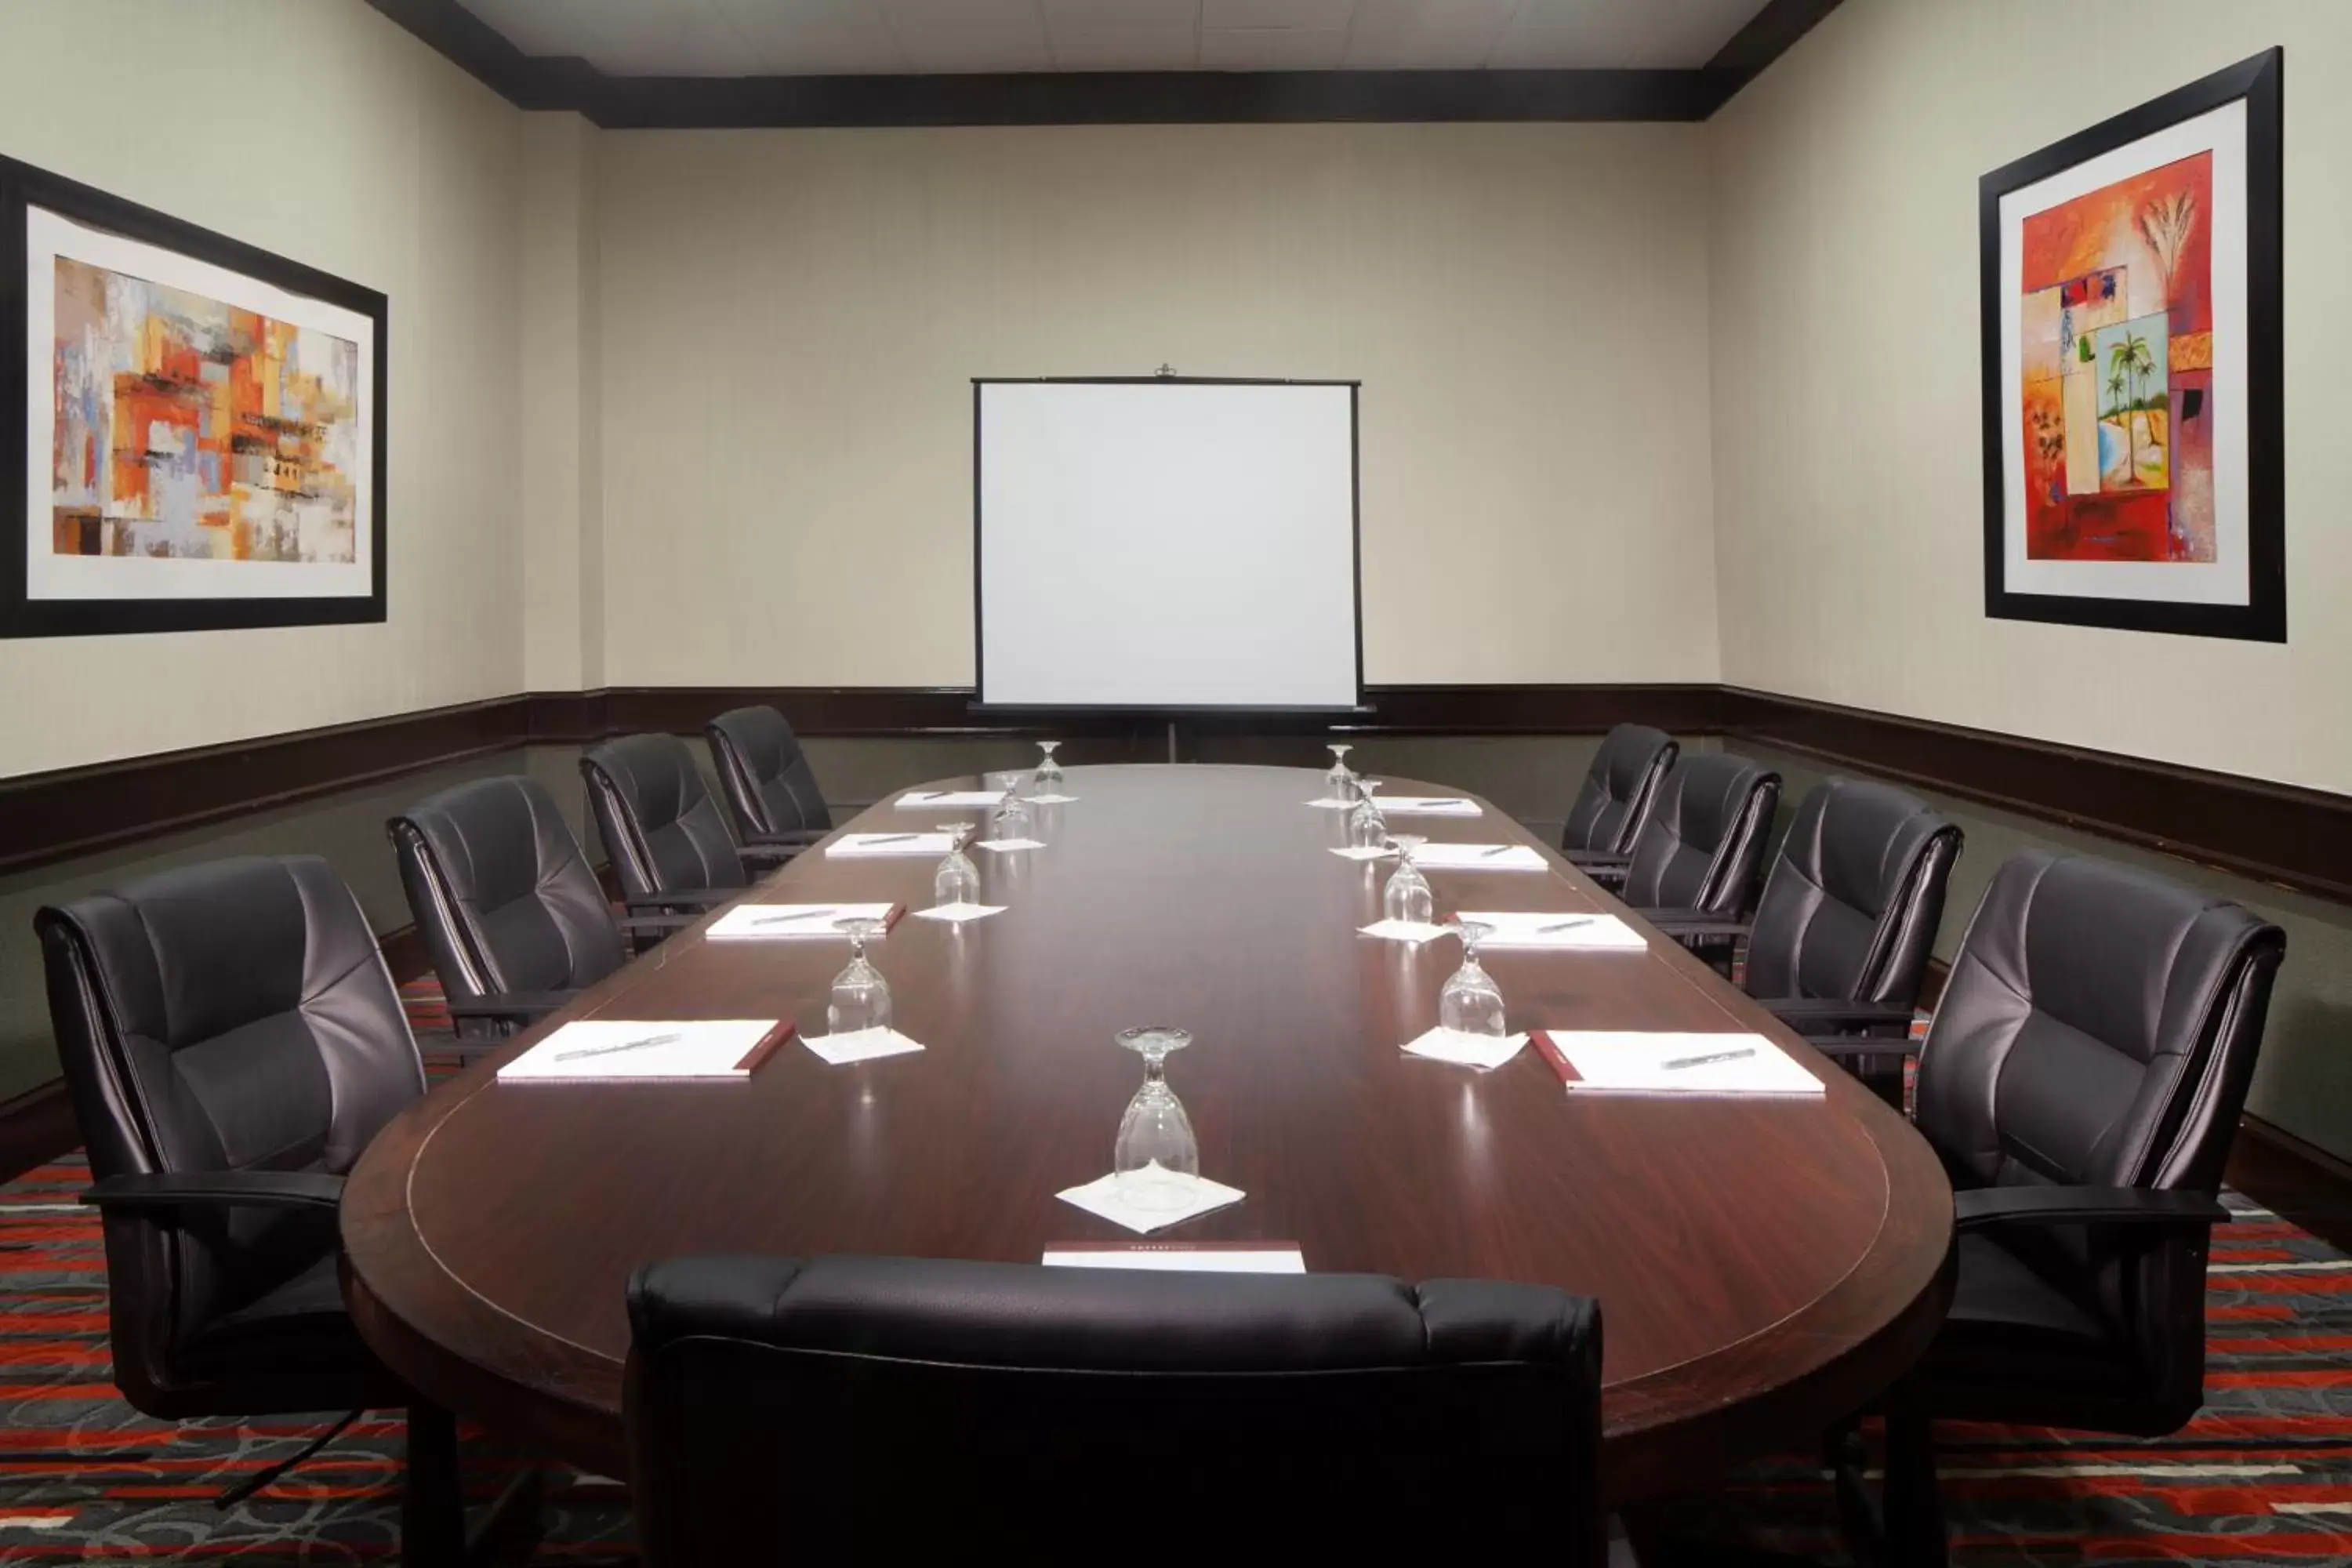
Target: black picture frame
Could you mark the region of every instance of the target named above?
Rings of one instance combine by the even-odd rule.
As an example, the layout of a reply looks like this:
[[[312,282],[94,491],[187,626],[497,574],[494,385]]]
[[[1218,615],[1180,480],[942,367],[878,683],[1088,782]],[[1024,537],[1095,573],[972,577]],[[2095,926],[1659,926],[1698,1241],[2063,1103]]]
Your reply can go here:
[[[2273,47],[1982,175],[1979,190],[1981,349],[1983,385],[1985,612],[1988,617],[2271,642],[2286,641],[2284,505],[2282,48]],[[2006,428],[2000,263],[2000,200],[2005,195],[2240,99],[2246,102],[2249,597],[2242,605],[2017,593],[2006,587]]]
[[[1371,712],[1364,700],[1361,511],[1361,381],[1353,379],[1192,376],[1167,374],[1140,375],[972,377],[974,700],[969,706],[973,714],[1045,719],[1057,715],[1083,715],[1097,720],[1123,717],[1212,720],[1217,717],[1262,718],[1285,715],[1317,721]],[[984,541],[982,512],[982,417],[984,388],[1003,384],[1235,385],[1347,387],[1350,394],[1351,535],[1354,611],[1355,702],[1344,708],[1177,705],[1011,704],[985,700]]]
[[[0,156],[0,428],[13,433],[0,459],[0,638],[137,634],[384,622],[387,617],[388,299],[375,290],[33,165]],[[28,595],[26,561],[30,465],[49,458],[28,448],[26,366],[29,352],[27,210],[35,206],[79,224],[237,272],[289,292],[308,296],[369,318],[373,331],[370,593],[341,596],[37,599]]]

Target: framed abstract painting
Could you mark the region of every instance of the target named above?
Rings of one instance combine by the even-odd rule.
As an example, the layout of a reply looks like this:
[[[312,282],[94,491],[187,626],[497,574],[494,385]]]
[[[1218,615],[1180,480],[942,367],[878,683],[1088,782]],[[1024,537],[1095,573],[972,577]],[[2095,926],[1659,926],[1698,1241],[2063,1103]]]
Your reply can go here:
[[[24,163],[0,162],[0,430],[10,431],[0,464],[0,637],[45,637],[382,621],[386,614],[383,497],[387,302],[384,295]]]
[[[2286,639],[2282,406],[2281,50],[2271,49],[1983,176],[1980,185],[1986,612],[1994,617],[2273,641]]]

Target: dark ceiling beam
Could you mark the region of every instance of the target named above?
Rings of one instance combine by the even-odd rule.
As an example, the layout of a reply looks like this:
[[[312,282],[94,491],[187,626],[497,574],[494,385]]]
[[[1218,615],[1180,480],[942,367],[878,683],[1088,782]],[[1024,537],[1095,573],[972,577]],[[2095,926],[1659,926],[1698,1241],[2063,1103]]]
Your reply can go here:
[[[521,109],[573,110],[607,129],[792,128],[902,126],[1211,123],[1702,121],[1836,5],[1838,0],[1771,0],[1704,68],[1677,70],[1456,70],[1075,73],[717,78],[613,77],[583,59],[529,57],[455,0],[366,0],[370,5]]]

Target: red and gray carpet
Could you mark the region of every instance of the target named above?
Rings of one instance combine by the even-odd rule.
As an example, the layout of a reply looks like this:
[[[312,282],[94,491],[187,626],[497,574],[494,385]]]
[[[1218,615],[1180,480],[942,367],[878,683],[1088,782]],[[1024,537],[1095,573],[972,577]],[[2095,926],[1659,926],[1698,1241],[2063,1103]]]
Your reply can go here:
[[[2018,1563],[2352,1563],[2352,1259],[2239,1198],[2240,1222],[2217,1232],[2210,1278],[2208,1407],[2170,1439],[2139,1443],[2039,1430],[1950,1426],[1938,1431],[1956,1563],[1971,1568]],[[267,1565],[394,1559],[401,1434],[397,1415],[373,1413],[309,1463],[260,1496],[220,1512],[211,1500],[236,1479],[293,1450],[318,1427],[299,1418],[260,1425],[157,1423],[123,1405],[110,1382],[103,1252],[95,1216],[73,1202],[89,1175],[78,1155],[0,1186],[0,1562],[190,1562]],[[1749,1467],[1712,1511],[1758,1542],[1833,1562],[1837,1549],[1832,1498],[1818,1468],[1795,1458]],[[631,1562],[629,1510],[617,1485],[551,1467],[540,1562],[586,1564]],[[469,1482],[487,1499],[522,1458],[475,1437],[467,1444]],[[430,995],[414,997],[419,1031],[443,1023]]]

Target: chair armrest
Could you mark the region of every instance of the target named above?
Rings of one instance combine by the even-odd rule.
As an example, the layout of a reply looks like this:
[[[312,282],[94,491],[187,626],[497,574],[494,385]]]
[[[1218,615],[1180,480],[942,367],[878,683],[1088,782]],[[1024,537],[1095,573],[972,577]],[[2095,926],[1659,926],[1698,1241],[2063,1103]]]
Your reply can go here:
[[[1804,1043],[1822,1054],[1842,1061],[1852,1058],[1895,1056],[1916,1057],[1922,1042],[1905,1037],[1875,1037],[1851,1035],[1825,1035],[1805,1034]]]
[[[1955,1194],[1955,1228],[1962,1232],[2000,1226],[2068,1224],[2122,1224],[2185,1226],[2225,1223],[2233,1216],[2215,1197],[2198,1193],[2137,1188],[2070,1185],[2039,1186],[2021,1185],[1964,1190]]]
[[[1801,1033],[1837,1030],[1864,1031],[1881,1028],[1906,1036],[1915,1018],[1911,1010],[1845,999],[1769,997],[1757,999],[1761,1005]]]
[[[631,913],[617,917],[617,923],[625,933],[632,935],[669,933],[687,929],[698,921],[700,915],[686,912]]]
[[[805,848],[827,837],[832,830],[824,828],[805,827],[797,829],[748,835],[745,840],[746,847],[774,847],[796,849]]]
[[[332,1173],[257,1170],[209,1172],[127,1173],[100,1179],[79,1195],[82,1205],[107,1209],[256,1207],[336,1209],[340,1205],[345,1178]]]
[[[772,868],[785,864],[800,854],[804,846],[791,846],[762,840],[754,840],[739,846],[739,855],[749,867]]]
[[[1697,940],[1725,942],[1743,939],[1752,934],[1752,922],[1702,915],[1693,910],[1670,909],[1639,909],[1632,912],[1659,928],[1663,933],[1679,940]]]
[[[1564,858],[1573,866],[1588,871],[1614,869],[1621,872],[1630,866],[1631,856],[1589,850],[1570,849],[1563,851]]]
[[[721,889],[700,888],[672,889],[642,897],[630,897],[624,900],[625,909],[632,914],[640,912],[656,913],[684,910],[707,910],[717,907],[748,892],[749,889]]]
[[[472,998],[448,998],[445,1005],[453,1021],[471,1019],[507,1020],[528,1023],[567,1005],[578,994],[576,990],[553,991],[496,993]]]

